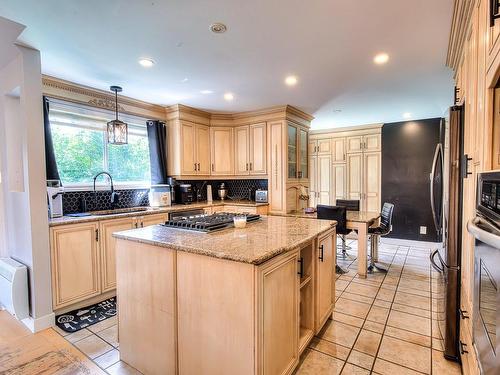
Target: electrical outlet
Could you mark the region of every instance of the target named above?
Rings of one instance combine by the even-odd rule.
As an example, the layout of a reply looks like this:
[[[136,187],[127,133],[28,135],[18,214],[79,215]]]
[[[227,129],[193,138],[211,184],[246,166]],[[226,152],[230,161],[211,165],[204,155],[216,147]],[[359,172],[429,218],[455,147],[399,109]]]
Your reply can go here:
[[[425,226],[420,226],[420,234],[425,234],[423,235],[427,234],[427,227]]]

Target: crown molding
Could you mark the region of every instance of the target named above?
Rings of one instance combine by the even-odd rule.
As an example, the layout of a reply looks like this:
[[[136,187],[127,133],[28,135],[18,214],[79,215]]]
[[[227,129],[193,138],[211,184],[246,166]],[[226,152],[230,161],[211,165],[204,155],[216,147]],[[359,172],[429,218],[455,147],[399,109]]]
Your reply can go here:
[[[446,65],[454,70],[456,74],[461,61],[463,53],[463,49],[471,24],[471,18],[472,12],[476,4],[476,0],[455,0],[451,26],[449,38]]]

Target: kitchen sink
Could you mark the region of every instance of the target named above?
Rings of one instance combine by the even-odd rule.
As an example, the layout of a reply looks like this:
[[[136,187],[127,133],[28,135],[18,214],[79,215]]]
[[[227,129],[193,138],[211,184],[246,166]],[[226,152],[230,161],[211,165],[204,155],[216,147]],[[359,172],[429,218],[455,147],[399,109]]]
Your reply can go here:
[[[91,215],[96,216],[102,216],[113,215],[117,214],[128,213],[143,212],[148,210],[148,208],[146,207],[131,207],[129,208],[123,208],[107,210],[91,211],[87,212]]]

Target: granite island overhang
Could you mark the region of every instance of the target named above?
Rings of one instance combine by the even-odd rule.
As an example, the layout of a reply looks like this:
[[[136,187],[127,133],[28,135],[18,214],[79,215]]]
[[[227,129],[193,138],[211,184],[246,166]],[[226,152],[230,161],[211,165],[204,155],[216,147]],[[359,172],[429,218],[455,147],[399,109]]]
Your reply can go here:
[[[335,221],[275,216],[263,216],[259,221],[250,223],[243,229],[230,228],[212,233],[205,233],[165,227],[158,225],[116,233],[117,287],[121,359],[146,374],[290,374],[298,363],[300,354],[332,313],[334,300],[335,234]]]

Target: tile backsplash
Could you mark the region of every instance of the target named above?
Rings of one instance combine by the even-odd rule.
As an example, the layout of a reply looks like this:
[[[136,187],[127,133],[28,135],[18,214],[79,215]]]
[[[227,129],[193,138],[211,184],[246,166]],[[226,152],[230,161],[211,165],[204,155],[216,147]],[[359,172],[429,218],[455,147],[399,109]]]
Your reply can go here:
[[[80,203],[82,199],[85,199],[87,206],[87,211],[96,210],[106,210],[111,209],[111,195],[110,191],[96,191],[95,197],[93,191],[74,191],[63,193],[63,210],[65,215],[68,214],[80,212]],[[248,199],[249,189],[252,189],[253,193],[257,189],[267,190],[268,186],[268,179],[250,179],[248,180],[208,180],[206,183],[212,185],[213,200],[218,200],[217,188],[223,181],[228,189],[228,199]],[[120,195],[120,200],[118,204],[115,208],[124,208],[142,206],[149,206],[148,189],[128,189],[126,190],[116,190]],[[206,181],[202,180],[183,180],[178,183],[189,183],[198,188]],[[202,196],[201,200],[206,200],[206,184],[202,191]]]
[[[65,192],[63,195],[63,208],[64,214],[68,214],[80,212],[80,202],[83,197],[87,204],[87,210],[104,210],[111,209],[111,191],[97,191],[95,197],[93,191],[77,191],[75,192]],[[148,206],[149,202],[148,195],[149,189],[129,189],[125,190],[115,190],[120,194],[120,198],[119,202],[115,208],[124,208],[140,206]]]

